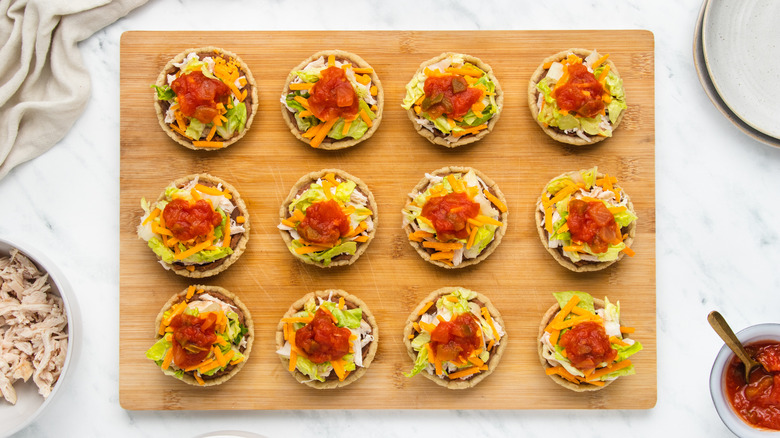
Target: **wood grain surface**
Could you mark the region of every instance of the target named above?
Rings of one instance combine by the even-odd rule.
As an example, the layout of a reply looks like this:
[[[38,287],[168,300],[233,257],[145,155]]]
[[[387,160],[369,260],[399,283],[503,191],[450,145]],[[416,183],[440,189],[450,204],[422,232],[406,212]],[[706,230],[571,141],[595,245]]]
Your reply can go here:
[[[619,31],[535,31],[127,32],[121,37],[120,98],[121,113],[120,238],[120,404],[127,409],[550,409],[573,408],[649,409],[656,404],[657,386],[655,217],[654,38],[648,30]],[[179,176],[206,171],[235,185],[251,211],[251,234],[246,253],[227,271],[203,282],[228,288],[245,302],[254,316],[256,338],[249,362],[234,379],[218,387],[197,389],[165,375],[143,354],[154,341],[156,314],[169,297],[189,285],[191,281],[164,270],[144,242],[136,237],[141,198],[156,199],[163,188]],[[184,49],[212,45],[236,52],[249,65],[259,85],[260,109],[247,136],[227,149],[213,152],[188,150],[169,139],[157,123],[150,86],[168,60]],[[498,183],[508,200],[508,230],[498,249],[480,265],[458,270],[445,270],[422,261],[400,229],[405,196],[427,172],[448,165],[477,167]],[[564,172],[595,166],[617,177],[634,202],[639,219],[634,256],[598,273],[571,273],[552,259],[538,239],[533,216],[536,199],[547,181]],[[504,316],[510,342],[496,371],[476,387],[465,392],[447,390],[420,376],[407,378],[400,374],[413,366],[401,339],[404,322],[415,305],[433,290],[446,286],[463,286],[488,295]],[[321,49],[343,49],[359,54],[377,70],[385,90],[385,116],[375,136],[355,147],[338,151],[314,150],[293,137],[281,119],[279,98],[288,72],[302,60]],[[378,355],[363,379],[348,387],[333,391],[318,391],[297,383],[275,356],[274,329],[289,305],[309,291],[338,287],[362,298],[376,315],[381,335]],[[536,336],[541,317],[554,302],[553,291],[580,290],[621,302],[624,322],[637,328],[634,336],[645,348],[632,358],[638,374],[620,379],[601,392],[576,394],[558,386],[543,373],[536,351]],[[288,252],[276,227],[278,208],[297,179],[308,172],[330,167],[341,168],[366,181],[379,204],[379,228],[367,252],[351,267],[324,270],[298,261]],[[528,79],[544,57],[571,47],[595,48],[610,55],[623,76],[629,108],[614,137],[591,147],[577,148],[558,144],[545,135],[531,117],[526,98]],[[407,83],[421,62],[445,51],[470,53],[491,65],[505,92],[505,107],[494,132],[479,142],[453,150],[433,145],[417,134],[400,105]]]

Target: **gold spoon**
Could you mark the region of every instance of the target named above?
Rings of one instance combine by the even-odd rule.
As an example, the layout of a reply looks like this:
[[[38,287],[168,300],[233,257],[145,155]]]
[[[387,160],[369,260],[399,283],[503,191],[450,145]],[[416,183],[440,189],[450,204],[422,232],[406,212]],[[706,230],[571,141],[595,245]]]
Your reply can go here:
[[[730,327],[721,314],[717,311],[711,311],[708,316],[708,321],[714,330],[741,361],[745,366],[745,382],[749,384],[749,377],[752,370],[759,366],[763,366],[749,355]]]

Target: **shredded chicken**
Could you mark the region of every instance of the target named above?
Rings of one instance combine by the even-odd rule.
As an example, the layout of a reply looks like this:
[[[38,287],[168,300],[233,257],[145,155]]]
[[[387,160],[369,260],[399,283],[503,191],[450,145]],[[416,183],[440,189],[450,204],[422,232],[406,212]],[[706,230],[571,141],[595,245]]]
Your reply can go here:
[[[6,400],[12,404],[16,404],[17,396],[12,383],[20,379],[27,381],[32,377],[42,396],[46,398],[59,377],[66,357],[68,338],[67,320],[61,298],[49,292],[48,274],[40,272],[32,262],[16,249],[11,249],[10,257],[0,258],[0,392]]]

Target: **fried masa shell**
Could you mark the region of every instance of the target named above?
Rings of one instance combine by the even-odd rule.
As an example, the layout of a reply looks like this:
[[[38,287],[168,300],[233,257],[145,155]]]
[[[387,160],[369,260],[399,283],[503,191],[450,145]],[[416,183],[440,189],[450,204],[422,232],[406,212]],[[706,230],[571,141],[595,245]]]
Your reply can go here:
[[[543,347],[542,338],[545,329],[556,315],[561,311],[560,305],[556,303],[555,305],[551,306],[542,318],[537,338],[537,350],[538,356],[542,365],[545,370],[552,367],[543,356]],[[550,374],[549,376],[555,383],[575,392],[588,392],[601,390],[613,382],[613,380],[604,381],[604,385],[600,386],[585,383],[581,384],[576,384],[567,380],[556,374]],[[605,305],[604,301],[594,297],[594,309],[603,309]]]
[[[499,212],[499,219],[503,225],[496,230],[493,239],[475,259],[465,259],[457,266],[451,266],[438,260],[433,260],[431,257],[435,250],[423,247],[420,242],[407,239],[416,252],[426,261],[437,266],[447,269],[456,269],[477,264],[486,259],[489,255],[493,253],[500,243],[506,231],[508,216],[508,212]],[[429,173],[435,176],[445,176],[450,174],[459,173],[464,174],[471,170],[488,185],[490,192],[500,200],[505,206],[507,203],[505,197],[494,181],[477,169],[463,166],[447,166]],[[422,193],[433,183],[425,176],[412,190],[411,193]],[[404,232],[407,236],[414,231],[410,223],[403,227]]]
[[[375,318],[364,302],[355,296],[339,289],[328,289],[312,292],[307,294],[293,304],[282,318],[290,317],[303,309],[306,302],[313,297],[327,300],[329,296],[337,299],[343,296],[346,308],[360,308],[362,312],[362,319],[371,326],[373,339],[363,349],[363,366],[357,367],[341,382],[333,371],[324,382],[313,380],[296,369],[291,372],[294,378],[299,382],[316,389],[333,389],[343,387],[355,382],[364,375],[376,355],[379,340],[377,323]],[[279,321],[275,335],[277,350],[282,348],[285,344],[284,333],[284,322]],[[279,356],[286,369],[289,365],[289,359]]]
[[[499,344],[491,354],[486,364],[488,369],[479,373],[470,375],[463,379],[451,380],[447,377],[443,378],[425,371],[420,373],[437,384],[452,389],[467,389],[475,386],[493,372],[499,363],[508,342],[508,336],[504,322],[499,311],[485,295],[477,292],[476,298],[469,301],[482,303],[488,310],[492,318],[504,328],[504,334],[501,338]],[[468,290],[460,287],[444,287],[433,292],[420,302],[412,312],[405,323],[403,335],[404,344],[413,363],[416,359],[417,353],[412,346],[410,336],[415,334],[413,323],[420,321],[422,310],[429,301],[435,303],[428,311],[435,311],[435,304],[438,299],[457,290]]]
[[[597,135],[593,136],[586,133],[584,135],[591,140],[589,141],[584,140],[575,133],[568,134],[564,132],[556,127],[548,126],[538,120],[540,109],[538,105],[538,97],[540,92],[536,87],[539,82],[546,76],[548,69],[543,68],[545,64],[560,61],[566,58],[570,52],[584,59],[593,52],[592,50],[577,48],[571,49],[559,52],[543,60],[534,72],[530,79],[527,93],[528,97],[528,104],[533,118],[546,134],[555,140],[564,143],[577,146],[587,146],[605,140],[607,137]],[[609,58],[604,62],[610,66],[610,71],[619,77],[621,77],[614,63]],[[613,133],[622,120],[626,110],[622,110],[614,124],[612,125]]]
[[[544,187],[539,198],[536,203],[535,216],[538,234],[544,247],[553,257],[560,264],[571,271],[578,272],[590,272],[602,270],[619,261],[625,256],[625,252],[620,252],[616,260],[600,262],[582,260],[574,262],[563,254],[563,247],[553,248],[548,247],[548,233],[543,224],[544,218],[544,214],[542,210],[542,199],[546,193],[547,183]],[[620,231],[627,235],[624,242],[629,249],[632,245],[636,234],[636,221],[632,221],[627,227],[623,227]],[[626,208],[632,212],[635,212],[634,208],[629,196],[625,191],[621,191],[622,197],[627,200]],[[553,181],[564,176],[578,174],[583,171],[566,172],[550,180]],[[596,179],[603,178],[604,174],[599,172]],[[612,184],[616,187],[620,187],[620,184]]]
[[[312,172],[300,178],[292,188],[289,194],[281,206],[279,212],[280,221],[292,217],[288,207],[295,199],[300,194],[304,192],[315,182],[329,173],[333,173],[335,177],[338,181],[345,181],[350,180],[356,183],[356,190],[358,190],[369,199],[367,207],[372,211],[373,230],[368,233],[368,240],[365,242],[356,242],[356,251],[354,255],[343,254],[333,258],[330,264],[326,265],[321,262],[316,262],[306,257],[302,257],[292,254],[298,259],[307,264],[314,265],[323,268],[351,265],[365,252],[368,246],[374,238],[378,224],[378,208],[376,202],[372,193],[368,187],[363,181],[347,172],[340,169],[330,168]],[[280,230],[281,235],[288,249],[290,248],[293,240],[289,232],[284,230]]]
[[[254,338],[254,329],[253,322],[250,311],[242,301],[234,294],[226,289],[216,286],[198,285],[194,285],[196,292],[189,301],[193,301],[202,294],[208,294],[238,308],[243,319],[243,324],[247,329],[247,340],[246,345],[241,352],[246,359],[234,365],[230,365],[218,375],[210,376],[201,376],[205,384],[202,385],[194,378],[195,371],[185,372],[181,380],[186,383],[194,386],[214,386],[219,385],[227,381],[237,374],[248,360],[251,352]],[[188,289],[185,289],[170,298],[162,307],[155,321],[155,332],[158,333],[155,339],[155,342],[162,338],[159,334],[158,330],[163,320],[163,316],[166,311],[186,298]]]
[[[242,225],[246,231],[242,233],[231,236],[231,246],[233,253],[227,257],[207,263],[198,265],[191,271],[186,269],[186,265],[179,263],[168,265],[175,274],[191,278],[204,278],[216,275],[224,271],[239,259],[245,250],[249,237],[250,226],[249,215],[246,205],[237,190],[233,186],[221,179],[206,173],[200,173],[182,177],[172,182],[168,187],[174,186],[180,188],[185,186],[197,177],[199,183],[216,187],[219,184],[233,196],[231,200],[236,207],[230,217],[235,220],[236,216],[243,216],[245,221]],[[165,198],[165,189],[156,201],[159,202]]]
[[[417,115],[412,107],[406,111],[407,115],[418,134],[425,138],[431,143],[451,148],[473,143],[487,136],[494,128],[498,120],[503,109],[503,91],[498,80],[493,72],[491,66],[484,62],[479,58],[465,54],[461,54],[464,60],[476,66],[487,73],[488,76],[495,86],[495,99],[497,107],[497,111],[488,122],[488,127],[474,134],[470,134],[464,135],[454,142],[450,142],[445,139],[450,134],[445,134],[434,127],[433,132],[425,128],[417,122]],[[457,54],[452,52],[447,52],[423,62],[415,73],[413,77],[424,71],[427,67],[443,60],[448,57]]]
[[[205,150],[212,151],[226,148],[241,139],[249,130],[258,109],[258,95],[257,84],[250,70],[243,60],[236,54],[223,49],[211,46],[197,48],[190,48],[180,53],[168,62],[159,75],[156,81],[157,86],[167,85],[167,75],[172,74],[180,70],[173,63],[181,63],[189,53],[196,53],[199,57],[206,56],[218,56],[226,60],[233,60],[238,64],[240,72],[239,76],[244,76],[247,82],[246,89],[248,94],[244,100],[247,112],[247,118],[243,131],[234,133],[229,139],[222,139],[217,133],[211,141],[223,141],[223,148],[205,147],[194,146],[193,140],[173,130],[165,121],[165,114],[169,107],[168,102],[158,100],[155,93],[154,105],[159,123],[162,128],[170,138],[185,147],[194,150]]]
[[[377,87],[376,103],[377,109],[376,118],[372,120],[372,125],[361,138],[357,139],[346,137],[340,140],[336,140],[326,136],[317,148],[327,150],[334,150],[343,149],[354,146],[370,138],[377,130],[382,120],[384,100],[384,93],[382,84],[376,72],[367,61],[358,55],[350,52],[339,50],[324,50],[314,54],[292,69],[288,76],[282,92],[282,97],[290,93],[290,85],[295,76],[294,72],[299,71],[319,58],[333,55],[336,60],[349,63],[358,68],[370,68],[375,71],[368,74],[373,85]],[[289,111],[283,102],[281,106],[282,116],[291,133],[301,141],[307,144],[311,144],[311,139],[303,137],[304,132],[300,131],[295,120],[295,114]]]

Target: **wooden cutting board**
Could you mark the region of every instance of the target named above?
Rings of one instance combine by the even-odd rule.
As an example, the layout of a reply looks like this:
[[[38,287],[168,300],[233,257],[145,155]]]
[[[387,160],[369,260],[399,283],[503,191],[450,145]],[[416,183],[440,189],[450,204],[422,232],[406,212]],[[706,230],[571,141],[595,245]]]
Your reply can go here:
[[[654,38],[650,31],[565,31],[145,32],[127,32],[121,38],[120,313],[120,404],[127,409],[535,409],[586,408],[647,409],[655,406],[657,393],[654,126]],[[205,171],[231,182],[241,193],[251,212],[251,236],[246,253],[229,270],[203,283],[223,286],[240,296],[254,316],[256,338],[250,360],[236,378],[218,387],[198,389],[164,375],[143,353],[154,343],[156,314],[169,297],[192,283],[162,268],[144,242],[136,237],[141,198],[156,199],[162,189],[179,176]],[[151,85],[166,62],[184,49],[212,45],[238,53],[250,67],[259,85],[259,111],[246,138],[225,150],[210,152],[188,150],[170,140],[156,122]],[[400,229],[405,196],[427,172],[448,165],[464,165],[478,168],[498,183],[509,204],[508,230],[501,244],[487,260],[476,266],[455,271],[440,269],[420,259]],[[634,202],[639,219],[634,256],[598,273],[572,273],[556,263],[539,242],[533,215],[537,197],[547,181],[563,172],[596,166],[617,177]],[[476,387],[466,391],[449,391],[420,376],[409,379],[400,374],[413,366],[402,342],[402,326],[414,306],[432,291],[445,286],[462,286],[487,294],[504,316],[510,342],[496,371]],[[279,100],[286,76],[293,67],[316,51],[333,48],[356,52],[375,68],[385,89],[384,119],[374,137],[342,152],[315,150],[293,138],[282,120]],[[377,317],[381,336],[377,357],[362,380],[342,390],[318,391],[297,383],[275,355],[274,333],[277,322],[293,302],[311,290],[341,288],[363,299]],[[637,328],[634,336],[645,348],[632,358],[638,372],[596,393],[573,393],[553,383],[543,372],[535,348],[540,317],[554,302],[553,291],[580,290],[621,302],[624,321]],[[354,265],[339,269],[322,269],[301,263],[288,252],[276,227],[279,207],[297,179],[308,172],[330,167],[342,168],[364,180],[372,190],[379,205],[380,223],[374,242]],[[624,80],[629,108],[614,137],[589,148],[566,147],[548,138],[531,118],[526,95],[528,80],[543,58],[572,47],[595,48],[611,56]],[[469,53],[491,64],[505,92],[505,107],[495,130],[482,141],[453,150],[433,145],[417,134],[400,106],[405,86],[421,62],[446,51]]]

